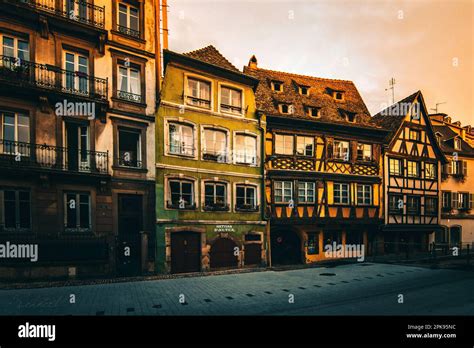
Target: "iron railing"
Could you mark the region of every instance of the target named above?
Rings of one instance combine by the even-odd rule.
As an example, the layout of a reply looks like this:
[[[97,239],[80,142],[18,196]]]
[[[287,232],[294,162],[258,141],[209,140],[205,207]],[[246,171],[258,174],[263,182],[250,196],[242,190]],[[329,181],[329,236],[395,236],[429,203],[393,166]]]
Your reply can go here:
[[[41,88],[72,95],[104,101],[108,99],[108,83],[107,79],[98,78],[78,71],[69,71],[47,64],[41,64],[4,55],[0,55],[0,80],[5,80],[20,86],[28,86]]]
[[[141,103],[142,101],[142,95],[127,92],[119,90],[115,93],[117,93],[117,98],[128,101],[137,103]]]
[[[38,10],[46,12],[59,17],[67,19],[100,29],[104,29],[105,19],[105,6],[100,7],[84,0],[65,0],[61,2],[54,0],[8,0],[10,2],[31,7]]]
[[[11,141],[0,139],[0,166],[4,166],[8,165],[17,167],[34,168],[72,172],[91,173],[108,174],[108,152],[102,152],[86,150],[74,148],[53,146],[45,144],[35,144],[23,142]]]
[[[118,157],[117,160],[118,165],[121,167],[136,168],[141,169],[139,168],[143,168],[143,164],[141,160],[134,159],[130,159],[128,160],[122,157]]]
[[[140,31],[135,30],[125,26],[117,25],[117,31],[123,34],[134,37],[135,38],[140,38]]]

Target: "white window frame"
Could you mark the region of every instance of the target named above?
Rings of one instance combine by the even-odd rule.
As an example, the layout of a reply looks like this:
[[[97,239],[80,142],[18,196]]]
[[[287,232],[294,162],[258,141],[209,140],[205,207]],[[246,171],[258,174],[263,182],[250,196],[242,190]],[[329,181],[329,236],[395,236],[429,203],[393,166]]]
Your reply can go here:
[[[343,160],[347,162],[350,161],[350,143],[349,141],[339,140],[334,140],[333,151],[333,157],[334,159]],[[347,160],[346,159],[345,153],[348,153]],[[345,145],[343,144],[347,144],[347,148],[343,146]],[[343,145],[342,147],[336,145]]]
[[[253,188],[254,190],[255,195],[254,199],[255,203],[255,207],[259,207],[260,199],[259,184],[255,183],[246,181],[247,182],[238,182],[234,183],[233,187],[234,197],[233,205],[234,209],[234,212],[240,212],[237,208],[237,187]],[[245,194],[246,196],[246,192],[245,190]]]
[[[233,134],[233,156],[232,162],[235,164],[242,164],[248,166],[252,166],[259,167],[260,165],[260,158],[259,154],[260,144],[260,137],[256,134],[252,132],[246,130],[244,131],[234,131]],[[255,160],[253,163],[243,162],[239,162],[238,159],[237,153],[240,151],[237,145],[237,136],[251,137],[255,139],[256,148],[255,149]],[[246,151],[244,155],[246,159],[247,157]]]
[[[141,35],[140,30],[140,18],[141,14],[140,12],[140,8],[124,2],[118,2],[117,5],[117,24],[120,25],[120,18],[121,8],[119,7],[123,6],[127,8],[126,14],[127,22],[125,26],[127,29],[132,30],[138,32],[139,35]],[[138,13],[137,19],[138,27],[139,28],[135,29],[131,28],[131,16],[132,18],[131,8],[136,9]]]
[[[424,170],[425,178],[428,179],[436,179],[437,177],[437,165],[433,163],[425,162],[425,172]],[[428,175],[428,167],[432,167],[432,175]]]
[[[403,174],[403,162],[401,159],[397,158],[389,158],[389,174],[392,176],[402,176]],[[394,163],[398,163],[398,165],[396,167],[395,165],[393,166],[394,170],[396,168],[398,169],[396,173],[392,172],[392,160],[393,162]]]
[[[230,208],[231,200],[231,191],[229,187],[229,183],[227,180],[223,180],[217,177],[216,177],[212,179],[206,179],[202,180],[201,195],[201,207],[202,211],[210,211],[205,209],[206,205],[205,195],[206,197],[205,188],[207,184],[209,184],[218,185],[224,185],[225,187],[225,200],[226,198],[225,206],[229,206],[229,209],[222,212],[230,212],[231,206]],[[215,191],[216,193],[215,187],[214,190],[214,201],[216,197]],[[218,210],[214,211],[212,212],[221,212]]]
[[[272,91],[274,91],[278,93],[282,93],[284,90],[283,82],[275,81],[271,81],[271,87]],[[278,85],[276,84],[280,85],[280,90],[276,90],[275,87],[275,85]]]
[[[356,191],[357,199],[357,205],[366,206],[374,205],[373,204],[373,189],[372,185],[368,184],[357,184],[357,193]],[[367,192],[369,195],[369,200],[367,203],[366,197]],[[361,188],[360,192],[359,188]]]
[[[141,168],[143,167],[142,158],[142,133],[140,129],[135,128],[123,127],[119,126],[117,130],[117,150],[119,153],[119,157],[121,157],[120,154],[120,133],[122,132],[129,133],[138,134],[138,145],[136,150],[137,152],[137,167],[131,166],[122,165],[118,164],[122,167],[129,168]]]
[[[213,94],[214,88],[213,81],[210,79],[199,75],[191,74],[186,73],[184,80],[184,102],[187,106],[196,108],[201,109],[213,111],[214,109],[214,92]],[[189,102],[188,98],[196,98],[201,99],[201,97],[194,97],[190,91],[189,86],[189,80],[195,80],[199,82],[203,82],[209,84],[210,89],[209,90],[209,106],[203,105],[197,105]],[[201,89],[198,88],[199,94]]]
[[[462,142],[460,138],[454,138],[454,149],[457,150],[461,150],[462,144]]]
[[[31,140],[31,117],[27,114],[12,111],[0,110],[0,139],[5,141],[4,136],[5,114],[6,113],[10,113],[14,115],[14,124],[6,124],[14,127],[14,142],[19,142],[19,127],[24,127],[28,129],[28,140],[25,142],[29,144]],[[20,125],[19,120],[19,116],[24,116],[28,118],[28,126]],[[13,146],[8,146],[8,148],[12,148],[14,149],[13,153],[16,154],[19,152],[21,153],[22,148],[15,145]],[[6,153],[10,154],[10,151],[6,151],[6,147],[5,142],[0,148],[0,153]],[[27,155],[27,153],[22,153],[22,155]]]
[[[347,183],[334,183],[333,186],[333,196],[334,204],[341,205],[349,205],[351,200],[350,193],[350,185]],[[344,201],[343,192],[347,192],[347,202]],[[337,201],[336,199],[336,192],[339,192]]]
[[[295,143],[294,137],[293,135],[283,134],[275,134],[274,146],[275,148],[275,154],[288,155],[294,155],[295,151],[295,146],[294,141]],[[278,150],[277,143],[277,138],[280,138],[278,137],[282,137],[282,142],[283,148],[282,146],[283,151],[282,152]],[[287,146],[289,143],[288,139],[291,139],[291,153],[287,153],[286,148],[287,150]]]
[[[0,41],[1,49],[0,54],[4,56],[4,37],[8,38],[13,39],[13,58],[19,58],[18,54],[20,50],[19,48],[18,41],[26,42],[28,45],[28,57],[27,61],[31,61],[31,50],[30,43],[28,39],[19,38],[15,36],[10,35],[6,35],[2,33],[0,33]]]
[[[195,178],[184,177],[174,176],[165,177],[166,186],[166,190],[165,194],[166,200],[164,203],[165,209],[170,210],[194,210],[193,205],[197,208],[196,180]],[[182,198],[182,184],[187,183],[191,184],[191,193],[192,201],[187,207],[183,208],[179,208],[169,207],[167,203],[169,201],[172,205],[172,197],[171,182],[180,182],[180,201]]]
[[[206,141],[205,132],[206,130],[210,130],[224,133],[225,135],[226,142],[225,151],[224,156],[225,154],[225,161],[217,162],[219,163],[233,163],[231,162],[230,141],[230,132],[227,128],[215,126],[216,125],[201,125],[201,160],[206,161],[216,162],[217,161],[212,160],[208,160],[204,159],[205,154],[209,154],[206,152]],[[212,155],[216,154],[208,153]],[[220,155],[219,153],[218,156]]]
[[[277,204],[286,204],[293,200],[294,202],[293,193],[293,181],[277,180],[273,182],[273,186],[274,202]],[[281,201],[277,201],[276,197],[277,197],[276,191],[281,189],[281,196],[282,200]],[[289,196],[285,195],[285,190],[290,190],[290,195],[288,200],[285,199]],[[280,184],[281,182],[281,188],[277,188],[277,183]]]
[[[417,161],[407,160],[407,177],[414,178],[420,178],[420,162]],[[416,168],[416,174],[413,170],[413,168]],[[411,164],[413,164],[416,166],[411,166]],[[417,175],[414,175],[415,174]]]
[[[141,102],[143,98],[143,93],[141,84],[142,78],[142,72],[140,68],[129,66],[128,67],[122,64],[117,64],[117,98],[128,100],[128,98],[120,98],[120,92],[134,95],[140,97],[133,101]],[[138,93],[131,92],[132,80],[138,80]],[[121,82],[124,77],[128,78],[127,79],[126,91],[120,89],[122,84]],[[138,72],[138,79],[133,77],[131,73],[132,70]],[[127,75],[121,74],[121,68],[127,70]]]
[[[226,115],[239,116],[244,116],[246,107],[245,102],[244,89],[236,85],[231,84],[227,83],[223,84],[224,83],[218,83],[219,94],[218,95],[218,112],[219,112]],[[228,111],[222,109],[222,98],[223,88],[225,88],[236,91],[239,91],[241,95],[241,109],[240,113]]]
[[[72,76],[73,80],[73,85],[74,93],[79,93],[87,95],[89,94],[90,76],[90,66],[89,57],[85,55],[73,51],[67,50],[63,50],[63,68],[66,72],[67,68],[67,64],[71,61],[66,60],[68,55],[72,55],[74,58],[73,65],[74,63],[74,73],[78,72],[81,67],[85,65],[79,64],[80,58],[85,58],[87,64],[86,68],[88,69],[86,73],[87,77],[85,77],[86,81],[86,90],[82,91],[80,88],[81,79],[84,79],[84,77],[74,75]],[[66,73],[63,78],[63,87],[67,89],[67,79],[68,75]]]
[[[32,192],[30,188],[4,187],[0,189],[0,226],[2,226],[4,232],[18,232],[22,233],[31,231],[33,223],[32,218],[32,200],[33,202]],[[5,197],[4,195],[5,191],[13,191],[15,195],[15,227],[5,227],[6,220],[5,215]],[[20,201],[20,192],[27,192],[29,195],[29,227],[20,227]]]
[[[297,156],[314,157],[314,152],[315,148],[314,143],[314,137],[310,136],[297,135],[296,138],[296,154]],[[302,154],[298,153],[299,141],[300,140],[304,141],[303,142],[303,146],[304,154]],[[309,155],[306,154],[306,146],[308,145],[312,145],[311,148],[311,154]],[[310,142],[308,144],[307,141],[309,138]]]
[[[298,203],[305,204],[315,204],[316,202],[316,196],[317,190],[316,183],[311,181],[299,181],[297,186],[298,186],[297,194],[298,198]],[[300,190],[303,190],[303,199],[300,199]],[[308,192],[312,190],[313,191],[313,195],[311,196]]]
[[[357,143],[357,160],[362,161],[369,162],[373,160],[373,146],[372,144],[362,143]],[[359,147],[362,147],[362,157],[363,158],[359,159],[358,154],[359,156]],[[367,152],[369,154],[368,159],[366,158],[367,156],[366,157]]]
[[[197,148],[198,140],[198,127],[196,124],[181,117],[178,118],[174,117],[165,117],[165,123],[164,121],[165,126],[163,131],[164,147],[164,155],[168,157],[175,157],[182,158],[184,157],[188,159],[197,160],[199,155],[198,154],[198,146]],[[170,135],[169,128],[170,124],[181,124],[185,126],[191,127],[193,131],[193,155],[179,154],[175,154],[170,152],[170,146],[171,148],[170,139]]]

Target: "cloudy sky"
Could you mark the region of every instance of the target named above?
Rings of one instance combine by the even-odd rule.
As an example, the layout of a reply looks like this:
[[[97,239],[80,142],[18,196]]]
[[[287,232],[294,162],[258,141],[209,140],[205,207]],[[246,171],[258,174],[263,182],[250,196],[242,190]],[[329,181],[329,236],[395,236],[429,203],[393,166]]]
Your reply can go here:
[[[418,90],[422,90],[428,108],[435,108],[435,103],[442,103],[437,110],[451,115],[454,120],[460,120],[463,125],[474,122],[474,58],[473,54],[474,38],[474,0],[406,0],[221,0],[169,0],[169,49],[179,52],[186,52],[212,44],[235,65],[240,69],[247,64],[252,54],[256,55],[260,67],[320,77],[353,80],[373,115],[391,102],[391,91],[386,91],[390,79],[395,77],[395,100],[399,100]]]

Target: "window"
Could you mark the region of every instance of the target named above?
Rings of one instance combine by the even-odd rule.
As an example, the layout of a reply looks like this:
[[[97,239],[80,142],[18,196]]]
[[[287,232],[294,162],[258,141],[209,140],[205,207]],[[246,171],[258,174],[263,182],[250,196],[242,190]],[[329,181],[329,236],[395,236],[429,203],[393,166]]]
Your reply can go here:
[[[419,163],[415,161],[409,161],[411,160],[407,161],[407,176],[412,177],[419,177]]]
[[[118,139],[119,157],[118,162],[120,166],[129,167],[140,168],[142,167],[141,154],[141,132],[137,130],[119,129],[118,134]]]
[[[235,206],[236,211],[257,211],[256,194],[256,187],[247,185],[236,185],[236,208]]]
[[[168,208],[179,209],[194,209],[194,182],[187,180],[173,179],[169,181],[169,185],[170,199],[167,203]]]
[[[85,1],[69,0],[65,0],[65,10],[68,15],[70,19],[78,21],[87,22],[88,19],[87,2]]]
[[[341,141],[335,140],[334,143],[334,158],[337,159],[341,159],[345,161],[349,161],[350,157],[349,152],[349,142],[347,141]]]
[[[342,244],[342,232],[340,231],[324,231],[323,234],[323,244],[326,245],[331,245],[331,247],[333,243],[336,243],[338,245]]]
[[[275,181],[274,184],[274,195],[275,203],[288,203],[292,201],[293,193],[293,183],[290,181]]]
[[[418,196],[407,196],[407,214],[412,215],[416,215],[420,214],[420,197]]]
[[[454,141],[454,149],[457,150],[461,150],[461,139],[457,138],[455,138]]]
[[[433,197],[425,197],[425,214],[428,215],[437,215],[438,209],[438,199]]]
[[[315,118],[320,117],[320,109],[315,107],[307,107],[306,110],[307,115]]]
[[[400,159],[389,158],[389,171],[390,175],[394,175],[401,176],[403,171],[402,166],[402,160]]]
[[[3,192],[3,224],[0,226],[0,230],[9,231],[28,231],[31,227],[31,203],[30,192],[26,190],[15,190],[5,189]],[[2,191],[0,191],[1,196]]]
[[[0,111],[0,137],[4,146],[0,147],[0,152],[7,154],[15,154],[19,153],[26,156],[29,156],[29,146],[28,144],[30,140],[30,120],[28,115],[11,112],[4,112]]]
[[[69,92],[73,93],[88,94],[89,92],[89,80],[88,76],[89,72],[88,63],[88,57],[80,54],[69,52],[65,52],[64,59],[65,57],[64,63],[66,72],[64,78],[64,86]]]
[[[236,163],[253,165],[257,165],[257,139],[255,136],[243,134],[237,134],[235,138],[235,159]]]
[[[334,99],[337,100],[343,100],[344,97],[343,92],[339,91],[334,91],[333,94]]]
[[[182,124],[176,123],[169,123],[169,154],[177,155],[194,156],[194,130],[193,126],[189,125]]]
[[[289,155],[293,155],[294,151],[294,137],[291,135],[284,135],[276,134],[275,137],[275,153],[280,154]]]
[[[91,220],[90,197],[89,193],[65,193],[65,199],[64,203],[65,207],[65,217],[64,221],[65,225],[65,232],[86,232],[91,230]]]
[[[139,18],[140,16],[139,9],[130,5],[124,3],[120,3],[118,10],[118,31],[124,34],[132,36],[138,38],[140,37]]]
[[[364,144],[358,143],[357,146],[357,160],[364,161],[371,161],[372,159],[372,145],[368,144]]]
[[[282,83],[277,81],[273,81],[271,84],[272,88],[272,90],[278,92],[282,92],[283,90],[283,85]]]
[[[425,178],[430,179],[436,179],[437,175],[437,165],[432,163],[425,163]]]
[[[294,109],[293,106],[293,105],[284,104],[280,104],[279,106],[281,114],[292,114]]]
[[[410,129],[409,132],[409,139],[412,140],[417,141],[421,141],[421,132],[418,130]]]
[[[349,204],[349,184],[335,183],[334,184],[334,204]]]
[[[16,58],[22,61],[24,60],[29,61],[30,57],[29,48],[29,42],[24,40],[19,39],[14,37],[6,36],[2,36],[0,33],[0,37],[2,38],[2,55],[8,57]],[[2,63],[3,65],[11,63],[18,64],[18,60],[4,60]]]
[[[117,97],[121,99],[139,103],[142,102],[141,87],[141,73],[139,68],[134,65],[132,66],[127,64],[123,61],[119,61],[118,72],[118,86]]]
[[[188,78],[187,83],[188,81],[187,90],[187,97],[186,99],[188,104],[191,105],[206,108],[211,108],[211,86],[210,82],[200,80],[192,78]]]
[[[389,194],[389,212],[393,214],[402,214],[403,212],[403,197],[404,196],[400,195]]]
[[[303,95],[308,96],[309,94],[309,87],[305,86],[300,86],[299,89],[301,95]]]
[[[313,182],[298,182],[298,202],[301,203],[315,203],[315,183]]]
[[[205,205],[204,210],[213,210],[224,211],[228,210],[227,197],[227,183],[211,182],[206,182],[205,185]]]
[[[458,209],[461,210],[465,210],[469,209],[469,193],[463,192],[459,192],[458,195]]]
[[[221,87],[221,103],[220,107],[222,112],[230,113],[235,114],[242,115],[242,90],[233,89],[228,87]]]
[[[314,150],[314,138],[312,137],[297,136],[296,138],[297,146],[297,155],[306,156],[313,156]]]
[[[370,185],[357,185],[357,204],[360,205],[372,205],[372,186]]]
[[[319,233],[308,233],[307,250],[307,254],[310,255],[315,255],[319,254]]]
[[[452,206],[451,205],[451,192],[449,191],[443,191],[442,194],[442,209],[445,210],[451,210]]]
[[[203,157],[205,160],[209,160],[221,162],[227,162],[227,133],[226,131],[207,128],[204,131],[204,137],[202,140],[204,148],[203,149]]]

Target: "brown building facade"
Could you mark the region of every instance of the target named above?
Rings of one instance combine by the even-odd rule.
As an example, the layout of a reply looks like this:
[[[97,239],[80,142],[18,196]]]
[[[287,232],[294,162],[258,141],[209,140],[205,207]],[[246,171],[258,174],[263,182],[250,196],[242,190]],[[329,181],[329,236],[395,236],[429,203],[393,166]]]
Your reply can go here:
[[[153,258],[153,247],[148,248],[148,237],[154,228],[154,125],[156,106],[156,76],[155,51],[157,47],[155,22],[156,2],[151,0],[123,1],[98,0],[92,1],[1,1],[0,40],[2,47],[0,54],[0,238],[2,242],[38,244],[38,260],[34,263],[19,259],[3,260],[0,266],[0,278],[21,278],[137,274],[147,271]]]

